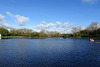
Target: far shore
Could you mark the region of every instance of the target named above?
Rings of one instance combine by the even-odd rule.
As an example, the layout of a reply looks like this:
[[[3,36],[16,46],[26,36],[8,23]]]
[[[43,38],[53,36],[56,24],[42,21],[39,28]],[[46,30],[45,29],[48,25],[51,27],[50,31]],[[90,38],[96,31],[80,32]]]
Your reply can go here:
[[[73,37],[66,38],[60,37],[40,37],[42,38],[36,37],[31,37],[19,36],[2,36],[1,39],[90,39],[91,38],[96,39],[100,39],[99,37],[75,37],[77,38]]]

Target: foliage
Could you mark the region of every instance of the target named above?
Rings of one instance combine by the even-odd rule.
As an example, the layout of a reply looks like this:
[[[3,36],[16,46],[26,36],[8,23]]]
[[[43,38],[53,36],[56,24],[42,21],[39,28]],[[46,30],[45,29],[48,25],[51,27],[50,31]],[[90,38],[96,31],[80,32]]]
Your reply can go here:
[[[0,33],[2,36],[6,36],[9,35],[9,31],[7,29],[1,28],[0,29]]]

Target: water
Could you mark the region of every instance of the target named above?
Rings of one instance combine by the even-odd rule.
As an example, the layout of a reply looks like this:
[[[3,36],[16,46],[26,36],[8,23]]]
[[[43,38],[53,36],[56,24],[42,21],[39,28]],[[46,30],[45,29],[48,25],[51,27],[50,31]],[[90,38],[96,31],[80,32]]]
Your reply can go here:
[[[100,44],[94,44],[93,42],[89,42],[89,40],[87,39],[2,39],[4,40],[0,40],[0,67],[99,67],[100,65]]]

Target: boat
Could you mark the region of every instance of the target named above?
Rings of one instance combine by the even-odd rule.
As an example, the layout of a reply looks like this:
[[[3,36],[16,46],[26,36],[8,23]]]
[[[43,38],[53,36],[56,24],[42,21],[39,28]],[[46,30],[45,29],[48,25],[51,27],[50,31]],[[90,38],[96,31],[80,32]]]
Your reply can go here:
[[[95,39],[90,39],[91,42],[95,41],[93,40]]]

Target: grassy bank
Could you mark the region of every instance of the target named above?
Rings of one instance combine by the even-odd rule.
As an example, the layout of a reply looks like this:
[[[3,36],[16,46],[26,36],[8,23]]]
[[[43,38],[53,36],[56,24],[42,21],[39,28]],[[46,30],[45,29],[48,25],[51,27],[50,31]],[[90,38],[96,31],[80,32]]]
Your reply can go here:
[[[23,39],[27,37],[22,36],[3,36],[0,38],[5,39]]]
[[[3,36],[0,38],[5,39],[47,39],[44,37],[33,37],[21,36]]]
[[[21,36],[2,36],[2,39],[42,39],[51,38],[49,37],[33,37]],[[70,37],[68,38],[75,39],[90,39],[91,38],[96,39],[100,39],[100,37]],[[53,38],[64,38],[62,37],[50,37]],[[64,39],[66,39],[65,37]]]

